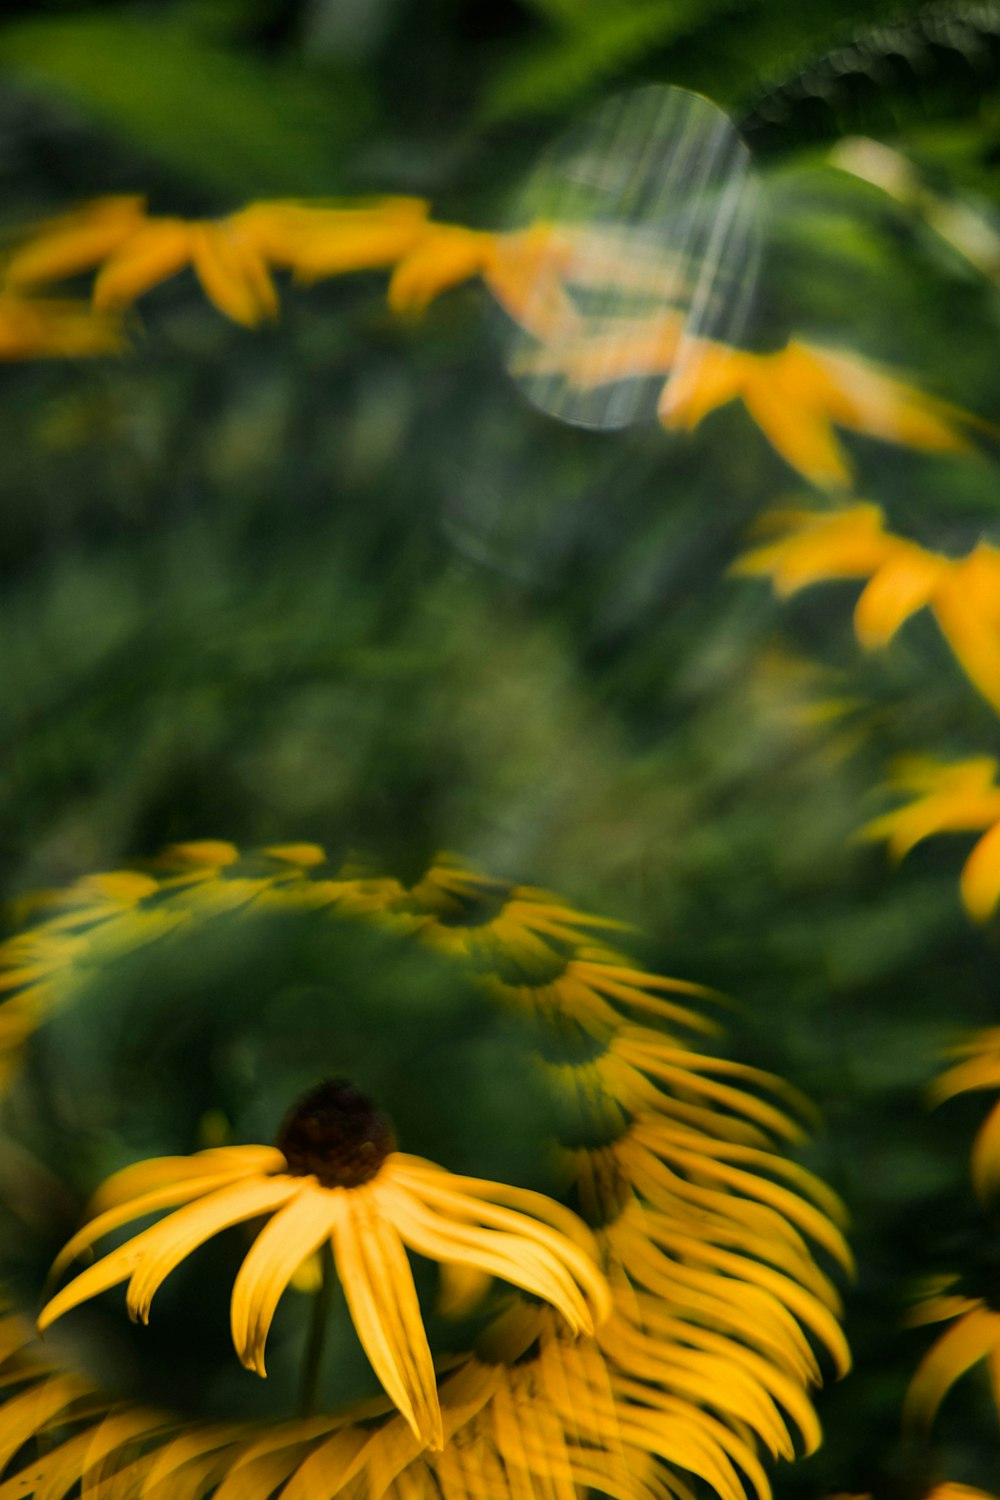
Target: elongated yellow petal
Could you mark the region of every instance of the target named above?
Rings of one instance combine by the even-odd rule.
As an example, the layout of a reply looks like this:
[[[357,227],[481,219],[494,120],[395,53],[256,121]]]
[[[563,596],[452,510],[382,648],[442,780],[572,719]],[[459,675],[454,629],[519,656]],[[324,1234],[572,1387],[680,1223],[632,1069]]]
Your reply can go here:
[[[950,565],[949,560],[909,544],[900,543],[898,551],[879,568],[863,591],[856,605],[854,616],[855,633],[861,645],[868,650],[887,645],[905,621],[918,610],[929,603]]]
[[[960,887],[963,901],[970,915],[977,921],[985,921],[993,914],[1000,899],[1000,821],[979,839],[965,863],[960,878]]]
[[[908,1390],[904,1411],[907,1421],[930,1424],[949,1389],[968,1369],[1000,1346],[1000,1313],[993,1312],[980,1303],[976,1308],[958,1319],[937,1341],[920,1363]]]
[[[283,1172],[287,1166],[282,1153],[274,1146],[236,1145],[209,1148],[188,1156],[157,1157],[135,1163],[116,1172],[103,1183],[91,1199],[87,1212],[93,1214],[100,1213],[188,1179],[216,1177],[221,1185],[229,1178]]]
[[[1000,1191],[1000,1101],[992,1109],[977,1134],[972,1153],[971,1162],[973,1180],[978,1194],[985,1202],[993,1199]]]
[[[195,271],[207,296],[222,313],[247,327],[255,327],[263,321],[278,316],[278,298],[269,270],[261,254],[232,221],[190,225],[191,256]]]
[[[494,240],[493,234],[445,224],[429,224],[398,264],[390,280],[388,298],[390,307],[397,313],[418,314],[443,291],[481,273],[491,256]]]
[[[243,1365],[266,1377],[264,1346],[277,1304],[295,1272],[331,1234],[334,1222],[343,1213],[342,1190],[331,1190],[317,1186],[312,1179],[305,1179],[281,1211],[264,1226],[245,1259],[234,1283],[231,1305],[231,1326],[234,1345]]]
[[[822,394],[827,411],[834,422],[901,445],[932,451],[964,452],[970,447],[961,430],[961,424],[970,420],[961,410],[925,394],[855,356],[816,347],[793,343],[788,348],[797,350],[801,366],[811,366],[816,378],[827,377]]]
[[[35,232],[11,254],[3,268],[4,279],[9,286],[21,286],[64,279],[95,266],[119,249],[145,222],[145,200],[141,197],[113,196],[95,200],[62,217],[38,226]]]
[[[0,1472],[26,1442],[37,1436],[56,1415],[64,1411],[90,1391],[85,1382],[74,1376],[60,1375],[37,1384],[4,1402],[2,1429],[0,1433]]]
[[[743,398],[748,412],[776,451],[794,468],[819,487],[847,488],[851,481],[851,472],[841,445],[834,434],[830,418],[812,392],[778,376],[778,369],[761,364],[755,367],[744,385]]]
[[[586,1295],[597,1321],[608,1315],[611,1303],[607,1283],[596,1262],[597,1248],[592,1236],[579,1219],[570,1211],[539,1194],[448,1174],[440,1184],[435,1179],[444,1175],[393,1166],[392,1179],[439,1217],[445,1235],[449,1219],[459,1226],[472,1220],[477,1243],[484,1248],[491,1245],[503,1252],[503,1238],[507,1233],[534,1247],[561,1272],[563,1268]],[[527,1212],[507,1208],[490,1200],[498,1197],[522,1206]],[[587,1311],[581,1326],[590,1326],[593,1320]]]
[[[401,1236],[410,1247],[431,1259],[459,1261],[534,1293],[559,1310],[574,1331],[593,1332],[593,1319],[587,1303],[563,1261],[528,1238],[511,1232],[501,1233],[456,1221],[453,1217],[435,1213],[404,1187],[394,1184],[385,1189],[387,1209]]]
[[[99,1239],[124,1224],[158,1210],[179,1205],[213,1192],[228,1180],[224,1177],[213,1175],[209,1177],[184,1179],[180,1182],[148,1193],[97,1216],[86,1224],[67,1243],[57,1257],[49,1273],[50,1283],[61,1275],[67,1266],[92,1246]]]
[[[380,1382],[421,1444],[439,1450],[444,1442],[434,1368],[409,1263],[397,1229],[386,1220],[368,1189],[355,1189],[343,1195],[344,1210],[334,1224],[332,1238],[337,1271],[358,1337]]]
[[[967,558],[952,564],[935,593],[932,609],[942,631],[968,677],[993,708],[1000,712],[1000,550],[981,544]]]
[[[132,1319],[146,1323],[151,1301],[161,1283],[174,1268],[208,1238],[234,1224],[274,1210],[298,1192],[300,1184],[295,1178],[281,1177],[236,1182],[220,1188],[208,1197],[186,1206],[143,1234],[143,1255],[132,1274],[127,1293],[127,1308]]]
[[[738,574],[771,576],[776,593],[783,598],[804,587],[823,580],[869,577],[895,556],[898,542],[885,531],[881,509],[869,504],[861,504],[832,513],[792,513],[780,519],[786,534],[778,540],[754,549],[736,561],[731,571]]]
[[[748,371],[748,357],[745,353],[720,344],[696,341],[685,348],[684,355],[664,388],[658,407],[658,416],[662,424],[669,429],[694,430],[709,412],[743,394]]]
[[[127,307],[148,290],[179,272],[191,257],[191,226],[180,219],[157,219],[147,221],[106,261],[94,283],[93,298],[95,308],[105,311]]]

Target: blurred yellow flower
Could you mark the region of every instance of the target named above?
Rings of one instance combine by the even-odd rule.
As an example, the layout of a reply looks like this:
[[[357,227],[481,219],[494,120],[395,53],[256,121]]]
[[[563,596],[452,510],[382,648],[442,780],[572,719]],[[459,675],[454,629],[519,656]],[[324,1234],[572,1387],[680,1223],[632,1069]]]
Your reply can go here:
[[[945,1396],[955,1382],[977,1363],[986,1359],[994,1403],[1000,1417],[1000,1312],[993,1309],[982,1299],[948,1294],[931,1296],[919,1304],[906,1319],[910,1327],[948,1320],[950,1325],[920,1362],[907,1393],[903,1416],[908,1423],[930,1426]]]
[[[775,511],[764,517],[760,528],[779,533],[777,539],[756,547],[736,562],[732,571],[745,576],[770,576],[776,592],[784,598],[815,582],[844,579],[869,579],[854,609],[854,628],[860,644],[868,650],[887,645],[909,617],[922,607],[928,606],[965,673],[984,697],[1000,712],[1000,549],[981,542],[965,558],[952,558],[927,550],[886,530],[882,509],[872,504],[861,503],[828,513],[797,509]]]
[[[765,355],[707,342],[685,353],[684,361],[664,390],[659,416],[666,427],[692,430],[715,408],[738,398],[779,454],[810,481],[822,487],[847,488],[851,482],[851,470],[833,427],[847,428],[902,445],[935,451],[964,451],[968,446],[960,431],[962,413],[883,372],[859,357],[792,340],[782,349]]]
[[[873,840],[887,839],[891,857],[901,859],[920,841],[936,833],[986,830],[965,862],[960,881],[963,903],[975,920],[986,920],[994,911],[1000,898],[1000,787],[997,783],[998,763],[993,757],[976,757],[948,765],[923,756],[903,758],[894,769],[891,787],[915,795],[914,800],[867,823],[860,836]]]
[[[847,428],[905,446],[934,451],[959,452],[969,448],[961,427],[970,420],[961,410],[917,390],[857,356],[791,339],[783,349],[762,354],[710,340],[684,336],[684,317],[670,309],[652,316],[591,320],[586,327],[568,326],[553,344],[521,356],[515,369],[520,373],[559,374],[581,391],[627,379],[666,376],[657,412],[666,429],[692,431],[716,408],[738,399],[778,453],[802,475],[819,487],[841,489],[851,486],[851,467],[833,428]]]
[[[3,273],[8,286],[22,288],[64,279],[98,267],[93,290],[94,307],[103,311],[126,307],[153,287],[191,265],[209,299],[224,314],[249,328],[277,315],[278,303],[271,267],[301,267],[303,275],[312,276],[393,264],[422,232],[428,206],[422,200],[403,198],[374,200],[347,207],[289,201],[259,202],[219,219],[198,221],[147,215],[143,198],[121,197],[96,200],[39,227],[8,255]]]

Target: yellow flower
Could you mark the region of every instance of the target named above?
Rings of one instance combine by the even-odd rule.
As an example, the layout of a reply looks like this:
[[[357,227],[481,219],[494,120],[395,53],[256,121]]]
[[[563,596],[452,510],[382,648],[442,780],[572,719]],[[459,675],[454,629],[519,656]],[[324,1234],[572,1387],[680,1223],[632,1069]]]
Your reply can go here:
[[[684,338],[684,319],[678,311],[668,311],[640,317],[593,320],[584,328],[566,328],[558,343],[520,357],[516,369],[520,373],[560,374],[573,386],[584,391],[625,379],[667,376],[659,404],[659,418],[667,429],[693,431],[711,411],[738,398],[776,451],[803,476],[822,488],[845,488],[851,485],[851,467],[833,428],[846,428],[906,446],[932,451],[959,452],[969,448],[960,428],[970,420],[961,410],[918,391],[860,358],[792,338],[784,348],[764,355],[706,339]]]
[[[191,265],[209,299],[224,314],[249,328],[276,316],[279,304],[270,268],[300,266],[312,275],[393,264],[423,229],[427,205],[416,199],[382,199],[347,208],[279,201],[256,203],[223,218],[199,221],[147,215],[142,197],[98,199],[41,227],[9,255],[4,270],[7,285],[18,289],[56,281],[99,267],[93,289],[94,307],[103,312],[127,307],[148,290]]]
[[[48,1386],[68,1376],[57,1362],[33,1387],[17,1448],[0,1452],[0,1483],[58,1500],[83,1476],[107,1478],[110,1492],[166,1500],[217,1490],[217,1500],[280,1492],[283,1500],[436,1494],[447,1500],[602,1492],[628,1500],[691,1500],[693,1475],[723,1500],[769,1499],[764,1459],[814,1447],[820,1435],[809,1397],[824,1349],[840,1370],[848,1364],[836,1292],[808,1245],[849,1265],[837,1199],[784,1152],[802,1139],[803,1101],[770,1075],[700,1049],[718,1027],[695,1002],[708,995],[699,985],[648,974],[606,942],[623,925],[580,913],[544,890],[493,880],[444,855],[409,885],[353,859],[336,867],[315,844],[281,845],[246,855],[222,840],[177,846],[145,868],[89,877],[27,910],[27,926],[0,948],[1,1020],[11,1012],[11,1073],[35,1030],[153,943],[157,969],[213,922],[242,950],[256,923],[374,924],[407,953],[421,947],[467,976],[477,1009],[526,1023],[541,1048],[518,1088],[539,1087],[555,1107],[560,1200],[505,1183],[461,1177],[397,1151],[378,1112],[341,1083],[304,1102],[286,1121],[277,1147],[231,1146],[128,1166],[97,1192],[91,1221],[66,1245],[57,1267],[145,1212],[172,1211],[80,1273],[43,1311],[46,1325],[102,1289],[128,1280],[128,1305],[141,1318],[168,1272],[221,1227],[269,1215],[239,1270],[231,1301],[234,1340],[248,1366],[262,1371],[266,1331],[295,1268],[327,1241],[363,1346],[387,1396],[305,1421],[209,1423],[89,1397],[77,1427],[61,1427],[46,1404]],[[414,1294],[407,1249],[439,1263],[444,1307],[463,1314],[475,1303],[478,1335],[435,1361],[435,1334]],[[111,1416],[134,1418],[134,1438],[115,1442]],[[5,1393],[4,1416],[21,1411]],[[395,1039],[372,1034],[373,1048]]]
[[[423,1444],[440,1449],[443,1440],[435,1373],[405,1247],[440,1263],[464,1265],[509,1282],[555,1305],[575,1333],[588,1332],[610,1312],[610,1293],[596,1262],[597,1248],[582,1222],[541,1195],[451,1174],[429,1162],[395,1151],[388,1122],[368,1099],[343,1080],[329,1080],[302,1099],[283,1124],[278,1147],[222,1147],[187,1158],[155,1159],[126,1169],[103,1185],[92,1206],[96,1217],[71,1240],[56,1265],[58,1270],[111,1230],[162,1207],[190,1204],[86,1269],[48,1303],[39,1318],[40,1331],[77,1305],[128,1278],[129,1315],[146,1323],[153,1295],[169,1272],[204,1241],[229,1226],[270,1213],[275,1216],[256,1239],[234,1284],[231,1309],[232,1336],[242,1364],[264,1376],[264,1345],[277,1304],[293,1275],[326,1241],[332,1245],[337,1272],[360,1340],[385,1390]]]
[[[977,1033],[968,1041],[952,1049],[954,1055],[962,1059],[935,1081],[932,1091],[933,1103],[942,1102],[964,1092],[986,1089],[1000,1089],[1000,1028],[988,1028]],[[977,1135],[972,1154],[972,1176],[977,1192],[985,1201],[1000,1192],[1000,1099],[993,1106]]]
[[[862,837],[874,840],[887,839],[891,856],[899,860],[924,839],[937,833],[987,830],[974,847],[963,868],[960,885],[963,902],[975,920],[986,920],[994,911],[1000,898],[1000,788],[997,784],[998,763],[994,758],[983,756],[947,765],[926,757],[908,757],[897,764],[891,786],[915,795],[914,800],[869,822],[862,831]]]
[[[894,443],[935,451],[962,451],[968,446],[959,431],[961,412],[893,378],[862,359],[791,339],[784,349],[766,355],[708,343],[685,356],[685,362],[665,388],[659,415],[666,427],[693,430],[710,410],[739,398],[771,444],[788,463],[813,482],[824,487],[849,487],[851,469],[832,429],[837,426],[869,434]]]
[[[40,358],[77,358],[119,353],[126,347],[118,318],[97,312],[86,302],[68,299],[42,299],[0,291],[0,360],[16,360]]]
[[[981,1299],[950,1295],[937,1295],[926,1299],[914,1309],[907,1321],[911,1327],[948,1320],[950,1325],[920,1362],[907,1393],[904,1414],[907,1422],[928,1426],[932,1423],[940,1405],[952,1385],[981,1360],[987,1361],[994,1403],[1000,1416],[1000,1312],[994,1310]]]
[[[887,645],[909,617],[922,607],[929,607],[957,659],[979,692],[1000,712],[1000,550],[981,542],[966,558],[954,559],[929,551],[886,530],[881,508],[860,502],[845,509],[824,513],[801,510],[780,510],[764,518],[763,527],[779,533],[778,538],[754,549],[736,563],[733,571],[742,575],[771,577],[776,592],[783,598],[815,582],[837,579],[869,579],[855,607],[854,626],[859,643],[868,650]]]

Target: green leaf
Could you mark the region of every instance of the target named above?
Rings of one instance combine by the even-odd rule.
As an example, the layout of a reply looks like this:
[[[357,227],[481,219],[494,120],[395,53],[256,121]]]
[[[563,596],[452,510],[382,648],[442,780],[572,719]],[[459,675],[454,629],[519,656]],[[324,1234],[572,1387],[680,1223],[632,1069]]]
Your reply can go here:
[[[565,28],[557,38],[543,43],[500,73],[487,93],[483,113],[487,123],[535,112],[555,112],[588,94],[594,86],[614,76],[655,47],[661,47],[692,30],[711,13],[731,8],[735,0],[633,0],[611,7],[575,3],[571,0],[544,0],[550,20]]]
[[[193,181],[236,197],[335,191],[343,142],[367,123],[355,81],[337,81],[336,87],[285,66],[238,54],[173,23],[91,14],[82,17],[29,20],[0,29],[0,76],[72,101],[101,123]]]

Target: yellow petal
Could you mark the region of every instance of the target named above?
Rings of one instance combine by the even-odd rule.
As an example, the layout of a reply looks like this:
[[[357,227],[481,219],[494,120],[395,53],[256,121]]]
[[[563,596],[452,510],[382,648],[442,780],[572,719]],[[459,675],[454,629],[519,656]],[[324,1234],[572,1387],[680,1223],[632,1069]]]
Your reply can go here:
[[[983,543],[965,559],[952,565],[935,594],[933,608],[938,624],[967,675],[979,691],[996,710],[1000,713],[1000,551]]]
[[[209,1196],[179,1210],[143,1234],[143,1253],[132,1274],[127,1293],[127,1306],[131,1318],[146,1323],[152,1298],[168,1274],[202,1243],[223,1229],[263,1213],[270,1213],[299,1191],[300,1183],[296,1178],[274,1178],[241,1180],[221,1188]]]
[[[993,1107],[979,1131],[974,1144],[971,1161],[972,1174],[977,1193],[986,1202],[1000,1193],[1000,1102]]]
[[[663,391],[658,407],[658,416],[663,425],[669,429],[694,430],[709,412],[743,394],[750,356],[724,345],[696,341],[686,347]]]
[[[7,285],[18,286],[64,279],[95,266],[122,247],[145,222],[145,200],[141,197],[114,196],[95,200],[64,216],[39,226],[34,234],[11,255],[3,269]]]
[[[459,226],[430,224],[397,265],[390,280],[388,295],[389,306],[397,313],[418,314],[443,291],[480,273],[489,259],[494,239],[491,234],[470,230]]]
[[[930,1425],[944,1397],[953,1384],[972,1366],[1000,1346],[1000,1313],[991,1312],[982,1304],[963,1316],[940,1337],[920,1363],[907,1393],[904,1414],[908,1421]]]
[[[264,1353],[266,1338],[279,1300],[298,1267],[311,1256],[330,1235],[334,1221],[342,1212],[342,1193],[317,1186],[313,1179],[303,1179],[295,1195],[263,1228],[243,1262],[234,1284],[231,1305],[231,1328],[234,1345],[242,1363],[262,1377],[266,1376]]]
[[[738,560],[732,569],[736,574],[772,576],[775,592],[784,597],[821,580],[869,577],[894,556],[898,546],[897,540],[885,532],[881,509],[871,504],[860,504],[830,513],[793,512],[783,519],[788,533],[780,539],[753,550]]]
[[[344,1210],[333,1226],[333,1246],[337,1271],[358,1337],[383,1387],[421,1444],[436,1450],[444,1445],[435,1374],[410,1266],[397,1229],[385,1220],[370,1188],[344,1192]]]
[[[874,574],[859,598],[854,615],[855,634],[865,650],[885,646],[909,617],[931,601],[935,591],[949,565],[948,560],[910,544],[900,543],[898,550]]]
[[[847,488],[851,481],[851,473],[842,448],[835,436],[830,419],[810,389],[790,380],[780,366],[772,368],[762,362],[753,369],[751,378],[746,381],[743,396],[748,412],[776,451],[794,468],[819,487]],[[785,374],[785,380],[778,379],[778,372]]]
[[[905,446],[934,451],[965,451],[969,446],[958,425],[968,419],[961,410],[928,396],[858,358],[813,346],[797,345],[803,365],[808,361],[818,376],[825,376],[828,383],[824,388],[826,408],[833,422]]]
[[[974,847],[962,870],[960,886],[963,901],[970,915],[977,921],[985,921],[993,914],[1000,899],[1000,821],[984,834]]]
[[[259,252],[231,221],[190,225],[191,253],[193,266],[207,296],[222,313],[247,327],[255,327],[264,320],[276,318],[278,310],[277,294],[268,267]]]
[[[93,298],[95,309],[106,311],[127,307],[146,291],[177,273],[188,263],[191,253],[191,226],[179,219],[154,219],[146,222],[105,263],[94,283]]]
[[[530,335],[555,349],[583,335],[583,323],[564,284],[564,274],[573,258],[572,243],[557,226],[540,223],[518,232],[493,236],[487,246],[481,272],[485,284],[504,311]]]

